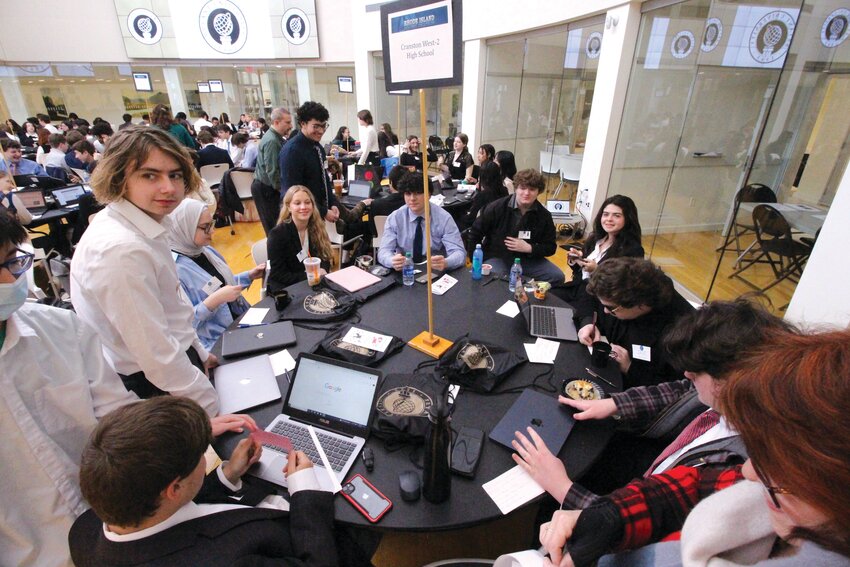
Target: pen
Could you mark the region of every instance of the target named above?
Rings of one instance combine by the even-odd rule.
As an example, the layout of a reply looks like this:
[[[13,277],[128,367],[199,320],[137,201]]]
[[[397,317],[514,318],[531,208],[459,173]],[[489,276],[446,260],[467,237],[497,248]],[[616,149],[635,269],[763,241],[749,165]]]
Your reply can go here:
[[[259,323],[257,324],[240,324],[239,323],[238,328],[242,328],[255,327],[268,325],[271,323]]]
[[[617,386],[608,380],[599,375],[588,368],[585,368],[586,372],[591,375],[591,376],[601,380],[612,387],[613,388],[617,388]]]

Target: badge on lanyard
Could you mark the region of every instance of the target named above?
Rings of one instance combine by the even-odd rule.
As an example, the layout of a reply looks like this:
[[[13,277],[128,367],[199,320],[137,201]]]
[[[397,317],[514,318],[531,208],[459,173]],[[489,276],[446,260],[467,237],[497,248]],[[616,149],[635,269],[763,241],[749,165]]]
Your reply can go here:
[[[651,361],[651,348],[648,346],[633,344],[632,347],[632,358],[649,362]]]
[[[523,230],[525,231],[519,231],[518,234],[518,238],[522,240],[529,240],[531,237],[531,231],[527,230]]]
[[[222,283],[216,276],[212,276],[210,280],[203,286],[202,291],[206,293],[208,296],[215,292],[222,287]]]
[[[302,250],[298,252],[297,257],[298,260],[301,264],[308,256],[308,254],[303,250]]]

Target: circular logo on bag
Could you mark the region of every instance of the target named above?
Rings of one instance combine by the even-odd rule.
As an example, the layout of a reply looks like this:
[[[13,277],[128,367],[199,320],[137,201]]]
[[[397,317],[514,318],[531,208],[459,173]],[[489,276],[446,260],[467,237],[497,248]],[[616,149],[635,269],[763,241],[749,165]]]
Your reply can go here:
[[[349,351],[365,357],[373,357],[376,353],[375,351],[361,346],[352,344],[342,340],[343,339],[336,339],[331,342],[330,346],[336,348]]]
[[[291,44],[298,45],[305,43],[309,39],[310,31],[310,22],[305,12],[297,8],[291,8],[283,14],[281,21],[281,28],[284,36]]]
[[[474,344],[470,343],[463,347],[457,354],[457,360],[463,362],[468,368],[473,370],[478,369],[485,369],[492,372],[494,368],[494,360],[486,346]]]
[[[230,54],[238,52],[245,44],[247,37],[247,24],[244,16],[237,6],[228,0],[210,0],[202,9],[199,15],[200,32],[207,44],[219,53]]]
[[[700,48],[704,52],[712,52],[719,44],[723,34],[723,26],[721,20],[718,18],[709,18],[706,22],[703,38]]]
[[[850,33],[850,11],[846,8],[839,8],[828,15],[823,24],[821,31],[821,41],[824,46],[828,48],[832,48],[836,47],[845,41]]]
[[[783,11],[774,11],[761,18],[754,28],[750,37],[749,48],[751,56],[760,63],[770,63],[782,57],[788,51],[795,25],[794,17]]]
[[[585,48],[586,56],[590,59],[597,59],[600,55],[602,40],[602,33],[598,32],[593,32],[588,37]]]
[[[321,315],[325,315],[333,313],[335,309],[339,304],[333,295],[325,291],[322,291],[315,294],[306,296],[304,300],[303,306],[306,311],[312,314]]]
[[[670,47],[671,53],[676,59],[682,59],[688,56],[692,52],[695,45],[695,38],[692,32],[686,30],[682,30],[675,35]]]
[[[128,15],[127,22],[128,29],[132,37],[141,43],[148,45],[153,45],[160,41],[162,34],[162,25],[158,17],[150,10],[140,8],[134,10]]]
[[[377,401],[376,408],[382,414],[388,416],[415,417],[426,417],[433,403],[432,399],[425,393],[411,386],[404,386],[391,389],[381,395]]]

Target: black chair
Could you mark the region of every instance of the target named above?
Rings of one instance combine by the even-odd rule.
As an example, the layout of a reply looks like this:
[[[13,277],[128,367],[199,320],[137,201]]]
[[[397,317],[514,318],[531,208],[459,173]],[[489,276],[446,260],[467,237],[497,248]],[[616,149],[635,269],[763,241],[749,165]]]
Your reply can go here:
[[[49,176],[53,178],[61,180],[65,184],[67,184],[69,180],[68,175],[66,170],[60,167],[52,166],[46,166],[45,169]]]
[[[771,188],[763,184],[757,183],[752,183],[739,190],[735,197],[732,218],[732,224],[728,232],[724,244],[716,250],[730,251],[734,250],[737,255],[734,266],[740,266],[743,257],[750,253],[757,242],[755,240],[745,248],[741,248],[741,236],[754,233],[755,229],[753,225],[737,221],[741,203],[777,203],[777,197]],[[734,241],[734,247],[730,247]]]
[[[786,279],[798,282],[812,249],[811,245],[793,239],[791,226],[781,213],[771,205],[757,205],[753,212],[753,225],[760,250],[759,255],[749,261],[730,276],[735,276],[762,292],[766,291]],[[774,273],[775,279],[765,287],[759,288],[738,275],[757,262],[769,263]]]

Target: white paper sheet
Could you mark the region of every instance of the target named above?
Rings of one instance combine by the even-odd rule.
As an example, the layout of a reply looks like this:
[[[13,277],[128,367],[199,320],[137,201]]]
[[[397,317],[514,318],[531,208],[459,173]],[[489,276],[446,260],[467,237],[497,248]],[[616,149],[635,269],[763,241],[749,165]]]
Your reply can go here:
[[[239,326],[252,326],[262,324],[270,308],[249,308],[242,318],[239,322]]]
[[[540,338],[534,343],[525,343],[524,345],[529,362],[534,363],[553,364],[559,348],[559,342]]]
[[[436,281],[432,283],[432,293],[439,296],[444,294],[456,284],[458,280],[451,276],[446,274],[440,278]]]
[[[275,376],[278,376],[294,369],[296,365],[295,361],[285,348],[284,350],[280,351],[269,356]]]
[[[516,302],[512,300],[509,300],[504,304],[496,311],[497,313],[508,317],[513,318],[520,313],[519,307]]]
[[[354,327],[351,327],[343,338],[343,341],[364,348],[384,352],[392,340],[391,336],[384,335],[368,331]]]
[[[503,514],[507,514],[543,493],[544,489],[518,465],[516,465],[501,475],[486,483],[482,487],[491,498]]]
[[[542,567],[544,556],[539,550],[526,550],[524,551],[511,553],[498,557],[494,563],[494,567]]]

